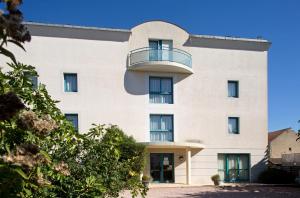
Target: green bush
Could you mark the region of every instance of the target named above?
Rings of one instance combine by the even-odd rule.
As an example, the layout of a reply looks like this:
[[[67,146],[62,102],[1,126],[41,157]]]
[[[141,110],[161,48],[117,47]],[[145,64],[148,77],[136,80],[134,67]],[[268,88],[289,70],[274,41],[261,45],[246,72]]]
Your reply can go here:
[[[142,181],[144,181],[149,182],[151,179],[151,177],[147,175],[143,175],[142,177]]]
[[[294,183],[295,179],[295,176],[292,176],[294,175],[284,170],[272,168],[268,168],[260,174],[258,179],[259,181],[259,182],[267,184],[289,184]]]
[[[217,174],[216,174],[212,176],[211,175],[211,179],[214,183],[214,185],[218,186],[220,183],[220,176]]]

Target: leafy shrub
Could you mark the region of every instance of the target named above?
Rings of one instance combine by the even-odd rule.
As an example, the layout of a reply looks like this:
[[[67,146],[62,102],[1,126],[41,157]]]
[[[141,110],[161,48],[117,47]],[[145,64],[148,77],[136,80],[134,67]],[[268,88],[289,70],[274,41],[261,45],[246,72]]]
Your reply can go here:
[[[142,177],[142,181],[144,181],[149,182],[151,179],[151,177],[147,175],[143,175]]]
[[[272,168],[268,168],[260,174],[258,178],[259,182],[269,184],[289,184],[294,182],[295,180],[295,176],[294,176],[290,173],[284,170]]]
[[[218,174],[214,174],[216,175],[211,176],[211,180],[215,183],[213,184],[216,185],[216,186],[220,184],[220,176]]]

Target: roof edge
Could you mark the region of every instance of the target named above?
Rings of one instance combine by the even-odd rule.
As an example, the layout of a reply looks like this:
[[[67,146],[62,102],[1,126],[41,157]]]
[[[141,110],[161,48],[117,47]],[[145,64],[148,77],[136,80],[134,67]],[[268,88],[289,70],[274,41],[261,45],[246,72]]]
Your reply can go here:
[[[268,48],[271,44],[271,42],[267,40],[263,39],[244,38],[240,37],[217,36],[211,35],[190,34],[187,30],[176,24],[162,20],[150,20],[139,24],[133,27],[133,28],[148,22],[158,21],[168,23],[173,25],[181,29],[187,33],[188,35],[189,33],[189,39],[193,38],[194,39],[206,39],[211,40],[230,41],[237,41],[255,43],[268,45]],[[125,33],[130,34],[131,30],[127,29],[109,28],[104,28],[88,26],[69,25],[65,24],[52,24],[48,23],[32,22],[26,21],[22,23],[30,26],[36,26],[45,27],[52,28],[50,27],[57,28],[64,28],[78,30],[87,30],[102,31],[106,31],[120,33]]]
[[[131,31],[126,29],[109,28],[104,28],[88,26],[69,25],[65,24],[51,24],[45,23],[33,22],[29,22],[25,21],[27,22],[23,22],[23,24],[28,25],[44,26],[49,27],[57,27],[66,28],[81,29],[92,30],[109,31],[120,32],[131,33]]]
[[[254,42],[263,43],[267,43],[271,44],[271,42],[265,39],[259,39],[249,38],[229,36],[218,36],[208,35],[204,35],[190,34],[191,39],[192,38],[196,38],[211,39],[224,40],[235,41],[239,41]]]

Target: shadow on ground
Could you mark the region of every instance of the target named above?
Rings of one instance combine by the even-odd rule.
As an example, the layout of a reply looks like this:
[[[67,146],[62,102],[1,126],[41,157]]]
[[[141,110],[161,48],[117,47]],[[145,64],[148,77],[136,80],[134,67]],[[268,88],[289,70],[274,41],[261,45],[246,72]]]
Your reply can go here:
[[[248,198],[299,198],[300,196],[300,188],[298,187],[258,187],[252,186],[254,187],[220,187],[215,189],[215,191],[210,190],[208,191],[204,191],[195,193],[186,193],[182,196],[180,197],[195,198]]]

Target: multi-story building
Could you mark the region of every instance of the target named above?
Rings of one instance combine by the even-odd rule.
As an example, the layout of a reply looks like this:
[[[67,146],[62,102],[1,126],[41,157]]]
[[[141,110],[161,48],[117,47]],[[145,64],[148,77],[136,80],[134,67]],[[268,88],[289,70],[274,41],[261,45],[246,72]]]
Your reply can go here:
[[[148,153],[147,166],[144,173],[152,176],[154,182],[168,182],[194,184],[208,184],[212,175],[219,173],[225,182],[255,181],[260,171],[264,168],[263,159],[268,142],[267,137],[267,57],[270,44],[267,40],[200,35],[193,35],[177,25],[161,21],[149,21],[136,26],[129,30],[27,23],[32,36],[32,41],[25,45],[27,53],[18,49],[14,51],[22,62],[36,66],[39,76],[35,81],[45,84],[53,98],[61,101],[58,106],[81,132],[87,131],[93,123],[108,123],[116,124],[128,134],[146,145]]]

